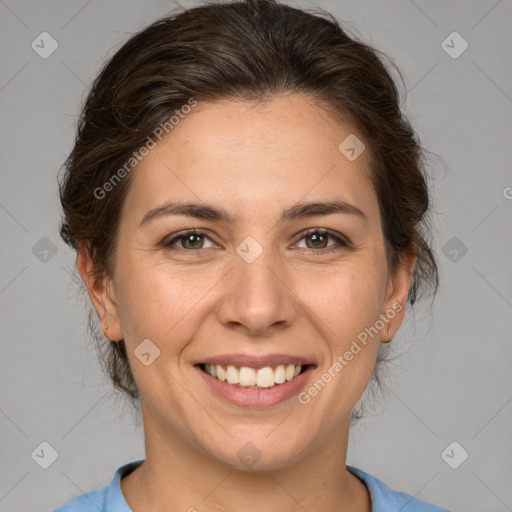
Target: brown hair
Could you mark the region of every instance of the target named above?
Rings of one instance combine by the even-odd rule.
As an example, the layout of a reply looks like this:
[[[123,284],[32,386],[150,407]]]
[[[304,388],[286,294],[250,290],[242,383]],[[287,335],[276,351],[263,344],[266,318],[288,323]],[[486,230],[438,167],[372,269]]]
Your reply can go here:
[[[132,173],[128,172],[100,199],[94,191],[102,188],[118,172],[159,126],[192,98],[198,101],[233,100],[261,102],[283,93],[305,93],[333,116],[346,120],[361,134],[372,155],[371,179],[379,201],[389,271],[393,273],[400,263],[399,256],[402,251],[415,252],[416,264],[408,297],[411,306],[429,289],[436,295],[438,284],[438,271],[435,257],[430,245],[428,177],[425,172],[425,154],[410,124],[400,110],[398,89],[382,61],[387,59],[404,82],[402,76],[394,63],[379,51],[347,34],[332,15],[319,9],[309,12],[270,0],[247,0],[228,3],[211,3],[162,18],[135,34],[110,58],[94,81],[81,111],[74,146],[65,163],[65,173],[58,186],[64,215],[60,230],[62,239],[77,251],[83,246],[89,251],[99,277],[112,276],[116,242],[122,204],[130,185]],[[89,312],[89,328],[97,343],[103,364],[115,387],[134,399],[140,396],[129,366],[124,340],[106,342],[103,333],[95,326],[93,308]],[[377,369],[387,353],[388,343],[381,345],[373,380],[380,384]],[[361,417],[362,413],[353,413],[353,418]]]

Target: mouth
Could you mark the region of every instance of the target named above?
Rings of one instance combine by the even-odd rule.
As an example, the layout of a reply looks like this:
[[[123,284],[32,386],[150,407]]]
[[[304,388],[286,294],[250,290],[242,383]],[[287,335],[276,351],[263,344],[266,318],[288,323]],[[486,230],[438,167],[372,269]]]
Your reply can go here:
[[[281,364],[274,366],[255,367],[218,364],[201,363],[196,365],[200,370],[216,380],[237,388],[246,389],[269,389],[279,387],[295,379],[299,376],[307,372],[316,366],[312,364]]]
[[[211,396],[228,402],[238,407],[261,409],[280,405],[290,400],[304,388],[313,377],[317,366],[316,362],[313,358],[281,353],[258,355],[245,353],[231,354],[221,354],[204,359],[195,361],[193,365],[200,379],[207,387]]]

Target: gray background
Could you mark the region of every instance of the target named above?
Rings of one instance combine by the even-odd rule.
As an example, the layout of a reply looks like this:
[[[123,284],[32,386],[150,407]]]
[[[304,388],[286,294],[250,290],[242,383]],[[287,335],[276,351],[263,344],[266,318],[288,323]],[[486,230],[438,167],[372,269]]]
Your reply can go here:
[[[512,120],[511,1],[324,1],[317,3],[396,61],[406,78],[408,93],[404,108],[424,144],[431,151],[437,252],[441,263],[441,288],[431,311],[427,303],[408,316],[393,344],[402,355],[390,369],[390,390],[351,433],[348,461],[398,489],[457,512],[512,511],[512,470],[511,423],[512,417],[511,340],[512,274],[510,268],[512,221],[511,128]],[[72,145],[79,106],[102,63],[134,32],[177,6],[164,0],[124,1],[0,0],[0,29],[1,187],[0,191],[1,253],[0,296],[2,325],[0,419],[0,511],[49,511],[82,493],[108,485],[119,465],[144,457],[143,432],[135,414],[113,395],[86,336],[86,310],[70,280],[76,258],[58,237],[59,210],[56,175]],[[47,469],[42,469],[30,455],[45,440],[58,452],[58,459]],[[49,32],[60,46],[44,60],[30,46],[43,30]],[[440,455],[455,440],[470,456],[455,470]],[[452,58],[441,45],[456,30],[470,45],[458,58]],[[459,447],[450,453],[452,464],[461,458]],[[461,40],[448,41],[452,52],[460,48]],[[200,3],[182,0],[184,8]],[[303,2],[294,4],[307,7],[315,4]],[[54,245],[57,252],[43,252]]]

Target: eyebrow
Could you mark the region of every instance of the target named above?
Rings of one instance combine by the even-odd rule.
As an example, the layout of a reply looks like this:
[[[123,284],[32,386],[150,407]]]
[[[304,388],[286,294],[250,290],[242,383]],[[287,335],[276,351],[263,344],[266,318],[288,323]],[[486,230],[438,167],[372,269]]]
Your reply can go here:
[[[167,202],[148,211],[144,216],[139,225],[139,229],[153,221],[160,218],[173,215],[187,216],[205,220],[210,220],[232,224],[237,219],[234,215],[223,208],[210,205],[205,203],[183,202]],[[298,203],[283,211],[281,217],[280,221],[291,221],[300,219],[339,213],[351,215],[358,217],[368,224],[369,222],[368,218],[364,212],[356,206],[341,200],[334,200],[326,202],[310,202]]]

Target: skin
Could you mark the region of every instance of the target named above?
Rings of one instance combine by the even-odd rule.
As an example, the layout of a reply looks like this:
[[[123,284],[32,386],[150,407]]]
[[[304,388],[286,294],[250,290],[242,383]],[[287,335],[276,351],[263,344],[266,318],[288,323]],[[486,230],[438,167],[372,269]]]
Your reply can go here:
[[[369,180],[369,150],[350,162],[337,148],[346,136],[357,131],[331,118],[309,97],[288,94],[258,106],[232,101],[199,104],[143,159],[136,170],[122,210],[113,277],[95,279],[93,263],[85,251],[79,252],[77,264],[109,339],[125,339],[133,375],[140,390],[145,434],[146,463],[121,480],[122,492],[133,511],[185,511],[191,509],[214,511],[320,510],[328,512],[369,512],[372,504],[365,484],[345,469],[351,411],[369,382],[381,343],[389,342],[388,327],[394,336],[403,321],[415,257],[404,253],[401,266],[393,276],[388,273],[377,197]],[[307,405],[299,403],[296,396],[277,406],[255,409],[234,406],[212,392],[193,368],[193,362],[224,353],[270,354],[285,353],[309,357],[318,365],[305,388],[315,382],[349,348],[353,340],[397,302],[403,308]],[[237,215],[234,224],[174,215],[161,218],[140,229],[138,225],[147,211],[169,200],[206,202]],[[323,202],[341,198],[364,211],[368,223],[354,215],[337,213],[279,223],[280,212],[298,202],[315,201]],[[348,248],[327,237],[317,248],[303,232],[309,228],[330,229],[351,242]],[[247,263],[235,250],[248,235],[256,239],[264,251],[253,263]],[[133,351],[147,337],[162,351],[150,366],[142,365]],[[179,232],[189,228],[206,229],[209,235],[192,240],[194,249],[186,248],[187,237],[174,242],[175,251],[162,246]],[[257,447],[262,457],[251,469],[245,466],[236,453],[249,441]],[[321,254],[321,249],[337,249]]]

